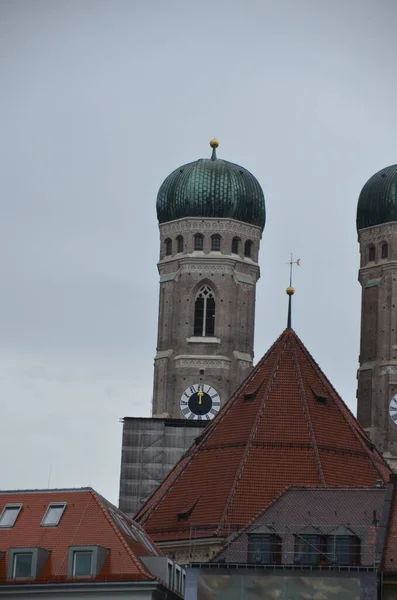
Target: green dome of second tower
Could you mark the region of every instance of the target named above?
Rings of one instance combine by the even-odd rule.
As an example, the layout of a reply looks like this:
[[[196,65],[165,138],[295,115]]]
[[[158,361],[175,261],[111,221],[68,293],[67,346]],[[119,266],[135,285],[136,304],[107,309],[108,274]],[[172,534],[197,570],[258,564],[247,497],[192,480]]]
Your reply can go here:
[[[215,140],[211,140],[210,144],[213,149],[212,158],[199,160],[179,167],[168,176],[160,187],[157,198],[157,213],[159,224],[186,217],[198,217],[229,218],[259,226],[263,230],[265,223],[265,201],[262,189],[256,178],[242,166],[217,158],[216,151],[219,143]]]
[[[359,197],[357,209],[357,230],[383,224],[388,222],[397,221],[397,165],[392,165],[379,171],[370,178],[364,186]]]

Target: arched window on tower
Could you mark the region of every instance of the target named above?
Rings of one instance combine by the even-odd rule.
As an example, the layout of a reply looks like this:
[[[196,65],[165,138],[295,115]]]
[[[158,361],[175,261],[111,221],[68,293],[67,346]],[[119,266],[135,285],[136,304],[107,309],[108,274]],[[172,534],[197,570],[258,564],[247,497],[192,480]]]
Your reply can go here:
[[[252,256],[252,251],[253,243],[251,240],[247,240],[245,243],[244,248],[244,253],[245,257],[247,257],[251,258]]]
[[[172,255],[172,240],[168,238],[169,239],[166,239],[164,243],[165,247],[165,252],[166,256]]]
[[[215,300],[213,291],[208,285],[204,285],[198,291],[195,302],[194,325],[194,336],[201,337],[213,337],[215,334]]]
[[[381,249],[381,255],[382,259],[384,259],[388,257],[388,245],[387,243],[383,243]]]
[[[211,236],[211,250],[214,251],[220,251],[221,247],[221,236],[217,234],[215,234]]]
[[[204,241],[204,237],[203,235],[198,233],[199,234],[195,234],[194,239],[194,250],[203,250]]]
[[[370,261],[374,261],[376,256],[375,246],[370,246],[368,250],[368,260]]]
[[[232,253],[237,254],[239,253],[240,240],[238,237],[234,237],[232,240],[232,250],[231,248]]]
[[[184,248],[184,240],[183,236],[179,235],[176,239],[177,245],[177,253],[182,253]]]

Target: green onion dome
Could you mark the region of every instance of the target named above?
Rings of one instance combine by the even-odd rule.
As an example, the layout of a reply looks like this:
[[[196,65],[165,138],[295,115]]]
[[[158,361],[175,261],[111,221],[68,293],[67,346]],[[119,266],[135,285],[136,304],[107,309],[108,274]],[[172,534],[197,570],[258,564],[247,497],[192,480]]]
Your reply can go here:
[[[357,230],[393,221],[397,221],[397,165],[392,165],[381,170],[371,177],[364,186],[359,197],[357,209]]]
[[[258,181],[248,170],[236,164],[217,158],[216,149],[219,143],[214,139],[209,143],[213,150],[211,158],[198,160],[179,167],[168,176],[160,187],[157,198],[157,213],[159,224],[182,218],[189,217],[229,218],[258,226],[263,230],[266,216],[264,194]]]

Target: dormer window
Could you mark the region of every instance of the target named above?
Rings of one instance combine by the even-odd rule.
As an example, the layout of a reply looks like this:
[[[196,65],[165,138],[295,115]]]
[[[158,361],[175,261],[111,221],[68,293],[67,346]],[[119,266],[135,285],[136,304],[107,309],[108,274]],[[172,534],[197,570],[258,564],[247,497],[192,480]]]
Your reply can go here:
[[[4,508],[2,513],[0,517],[0,528],[12,528],[14,525],[21,509],[23,504],[7,504]]]
[[[252,251],[253,243],[251,240],[247,240],[245,243],[244,248],[244,253],[245,257],[252,258]]]
[[[281,564],[281,552],[282,546],[280,537],[266,527],[267,532],[259,533],[252,533],[248,535],[248,563],[253,564],[263,564],[270,565]]]
[[[201,234],[196,234],[194,237],[194,250],[197,251],[201,251],[203,250],[204,242],[204,236]]]
[[[7,580],[30,579],[36,579],[40,574],[50,554],[50,551],[37,547],[30,547],[26,548],[10,548],[8,552]]]
[[[177,253],[182,253],[184,249],[184,240],[183,236],[179,235],[176,239],[177,245]]]
[[[48,506],[40,526],[57,526],[61,518],[66,506],[66,503],[52,503]]]
[[[221,247],[221,236],[217,234],[213,234],[211,238],[211,250],[214,251],[220,251]]]
[[[172,240],[168,238],[169,239],[166,239],[164,243],[165,247],[165,255],[168,256],[172,255]]]
[[[370,262],[375,261],[376,255],[375,246],[370,246],[368,250],[368,259]]]
[[[232,247],[231,252],[234,254],[239,254],[240,239],[238,237],[234,237],[232,240]]]
[[[361,546],[360,539],[348,528],[341,526],[330,533],[327,537],[327,554],[329,563],[344,566],[356,566],[360,565],[360,554]]]
[[[75,546],[69,547],[68,564],[68,578],[94,578],[98,576],[104,564],[108,554],[108,549],[98,546]]]
[[[381,255],[382,259],[384,259],[388,257],[388,245],[387,243],[383,243],[381,247]]]
[[[326,564],[326,538],[319,530],[313,527],[309,527],[295,536],[295,563],[303,565],[308,565],[315,566],[321,564]]]

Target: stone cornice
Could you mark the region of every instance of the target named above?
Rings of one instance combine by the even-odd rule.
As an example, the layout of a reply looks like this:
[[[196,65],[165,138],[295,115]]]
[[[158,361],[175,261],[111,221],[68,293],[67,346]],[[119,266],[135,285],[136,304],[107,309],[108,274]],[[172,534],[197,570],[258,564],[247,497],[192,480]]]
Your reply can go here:
[[[219,232],[226,232],[237,233],[253,240],[261,240],[261,228],[257,226],[252,225],[231,219],[219,218],[219,219],[195,217],[190,217],[169,222],[159,225],[161,238],[171,235],[176,235],[186,233]]]

